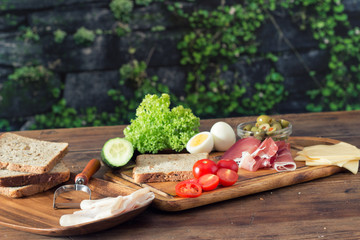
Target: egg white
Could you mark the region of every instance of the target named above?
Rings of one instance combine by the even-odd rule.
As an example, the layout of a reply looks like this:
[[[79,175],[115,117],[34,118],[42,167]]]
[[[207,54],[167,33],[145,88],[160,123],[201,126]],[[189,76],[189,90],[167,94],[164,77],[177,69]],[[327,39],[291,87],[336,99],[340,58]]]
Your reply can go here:
[[[209,153],[213,150],[214,146],[214,140],[212,135],[210,132],[204,131],[205,132],[201,132],[193,136],[188,142],[186,146],[187,151],[190,153]],[[199,136],[200,134],[204,134],[208,137],[207,138],[203,140],[200,144],[196,146],[192,146],[193,141],[197,138],[198,134]]]
[[[216,151],[227,151],[236,141],[236,137],[235,133],[233,129],[228,123],[224,122],[216,122],[212,127],[210,131],[213,137],[214,141],[214,146]]]

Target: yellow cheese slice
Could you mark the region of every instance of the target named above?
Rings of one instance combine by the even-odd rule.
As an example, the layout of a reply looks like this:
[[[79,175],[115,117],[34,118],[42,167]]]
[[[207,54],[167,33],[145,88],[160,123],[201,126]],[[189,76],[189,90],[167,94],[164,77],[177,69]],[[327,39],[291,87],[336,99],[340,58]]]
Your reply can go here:
[[[357,174],[359,166],[359,161],[357,160],[352,160],[354,161],[341,162],[336,164],[332,164],[328,162],[324,161],[306,161],[306,165],[309,166],[313,166],[330,165],[335,165],[341,167],[342,167],[348,170],[354,174]]]
[[[350,161],[343,165],[343,167],[347,169],[354,174],[357,174],[359,167],[359,161],[357,160],[353,161]]]
[[[337,156],[341,157],[346,156],[357,158],[360,158],[360,150],[356,147],[350,144],[344,142],[340,142],[340,143],[332,145],[316,145],[308,147],[305,147],[301,153],[312,158],[323,158],[330,157],[334,158]]]
[[[351,172],[355,174],[358,172],[360,156],[360,149],[350,144],[344,142],[340,142],[340,143],[332,145],[317,145],[306,147],[301,151],[297,152],[297,156],[293,160],[300,161],[305,161],[307,166],[332,165],[342,167],[347,169]]]

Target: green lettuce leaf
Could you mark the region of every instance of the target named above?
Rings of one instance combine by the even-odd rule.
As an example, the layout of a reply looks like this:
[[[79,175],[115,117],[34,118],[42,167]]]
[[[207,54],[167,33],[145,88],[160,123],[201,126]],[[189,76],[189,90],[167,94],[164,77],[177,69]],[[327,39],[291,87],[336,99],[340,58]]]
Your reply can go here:
[[[162,94],[160,98],[156,95],[147,94],[136,110],[136,119],[131,120],[131,124],[124,129],[125,138],[132,143],[134,147],[141,153],[156,153],[161,150],[170,149],[178,152],[184,149],[189,139],[194,135],[199,132],[200,119],[194,115],[190,109],[185,108],[181,105],[170,109],[170,96],[167,94]]]

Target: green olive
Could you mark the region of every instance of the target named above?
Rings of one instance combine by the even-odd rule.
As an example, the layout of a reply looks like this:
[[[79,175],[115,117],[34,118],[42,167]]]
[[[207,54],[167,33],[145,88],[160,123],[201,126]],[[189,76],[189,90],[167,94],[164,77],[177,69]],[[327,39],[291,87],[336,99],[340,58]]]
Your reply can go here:
[[[246,124],[248,125],[244,126],[243,130],[248,131],[250,131],[253,126],[250,124]]]
[[[257,118],[256,122],[260,124],[266,123],[270,123],[272,119],[271,118],[270,116],[266,115],[261,115]]]
[[[276,132],[276,128],[272,127],[270,127],[266,132],[266,134],[270,136]]]
[[[277,130],[281,130],[282,128],[281,124],[279,122],[276,122],[272,123],[271,127],[275,129],[277,132]]]
[[[280,123],[283,128],[284,128],[288,127],[290,123],[289,122],[289,121],[282,119],[280,119]]]
[[[263,131],[258,131],[254,133],[254,137],[260,140],[263,140],[265,137],[265,132]]]
[[[253,126],[250,131],[255,132],[257,132],[259,129],[255,126]]]
[[[270,127],[271,126],[267,123],[262,123],[264,124],[261,124],[258,128],[266,132]]]
[[[244,136],[247,137],[252,136],[254,134],[251,132],[245,132]]]

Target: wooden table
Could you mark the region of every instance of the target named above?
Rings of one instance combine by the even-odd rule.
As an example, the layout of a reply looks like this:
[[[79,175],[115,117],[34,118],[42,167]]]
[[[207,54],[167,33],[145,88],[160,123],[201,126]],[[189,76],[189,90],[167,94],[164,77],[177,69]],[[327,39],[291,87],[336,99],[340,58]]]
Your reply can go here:
[[[145,213],[126,223],[104,231],[82,236],[62,237],[49,237],[23,232],[0,226],[0,239],[146,239],[356,239],[360,238],[360,176],[345,172],[309,182],[213,204],[179,212],[165,212],[152,208],[148,208]],[[80,172],[90,158],[99,158],[101,149],[105,141],[110,138],[123,136],[124,126],[103,127],[28,131],[18,132],[22,135],[52,141],[65,141],[69,143],[69,151],[64,160],[73,173]],[[331,138],[347,142],[360,148],[360,111],[350,111],[348,112],[336,112],[295,114],[281,115],[293,123],[293,136],[310,136]],[[220,120],[226,121],[235,128],[238,123],[255,119],[255,117],[202,120],[200,130],[209,130],[213,123]],[[95,176],[101,178],[108,169],[104,165]]]

